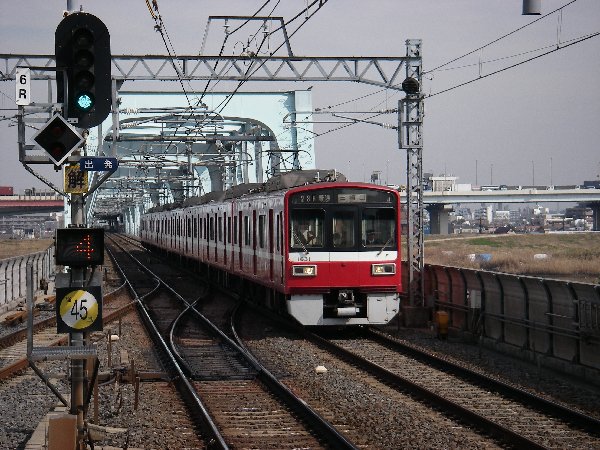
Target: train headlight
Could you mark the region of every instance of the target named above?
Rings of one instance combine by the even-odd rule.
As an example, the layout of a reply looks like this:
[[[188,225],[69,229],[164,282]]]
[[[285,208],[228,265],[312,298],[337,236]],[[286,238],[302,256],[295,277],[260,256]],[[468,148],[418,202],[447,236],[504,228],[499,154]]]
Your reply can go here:
[[[318,275],[317,274],[317,266],[315,265],[294,265],[292,269],[293,276],[305,276],[305,277],[309,276],[309,277]]]
[[[389,263],[387,264],[372,264],[372,275],[377,276],[390,275],[394,275],[396,272],[396,265],[393,263]]]

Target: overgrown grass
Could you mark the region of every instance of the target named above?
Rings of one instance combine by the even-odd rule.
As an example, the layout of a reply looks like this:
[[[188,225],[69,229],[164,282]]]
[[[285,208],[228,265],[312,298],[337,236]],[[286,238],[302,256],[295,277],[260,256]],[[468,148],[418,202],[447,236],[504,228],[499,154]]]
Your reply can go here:
[[[46,250],[51,245],[53,241],[52,239],[29,239],[19,240],[7,239],[5,240],[0,240],[0,259],[3,259],[35,253]]]
[[[497,248],[502,246],[502,243],[498,242],[498,240],[497,239],[485,238],[474,238],[467,241],[467,245],[478,246],[484,246],[493,247]]]
[[[433,235],[425,241],[425,263],[489,270],[501,272],[600,284],[600,233],[579,233],[577,234],[508,235],[465,238],[457,236],[452,239],[437,240]],[[470,260],[469,255],[482,253],[491,254],[491,261]],[[547,255],[536,259],[533,255]]]

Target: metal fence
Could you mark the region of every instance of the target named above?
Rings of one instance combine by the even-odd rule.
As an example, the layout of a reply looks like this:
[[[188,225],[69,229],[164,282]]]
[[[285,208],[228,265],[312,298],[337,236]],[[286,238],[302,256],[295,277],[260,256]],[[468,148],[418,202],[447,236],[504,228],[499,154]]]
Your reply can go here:
[[[0,260],[0,310],[19,298],[25,298],[26,294],[26,266],[29,262],[33,265],[34,287],[34,291],[39,288],[41,280],[48,280],[51,275],[55,272],[54,253],[54,246],[50,246],[47,250],[41,252],[10,258]]]
[[[542,355],[600,370],[600,285],[578,283],[434,265],[425,265],[425,295],[430,306],[447,311],[449,315],[450,325],[498,343],[508,344],[522,351],[528,351],[535,355]]]

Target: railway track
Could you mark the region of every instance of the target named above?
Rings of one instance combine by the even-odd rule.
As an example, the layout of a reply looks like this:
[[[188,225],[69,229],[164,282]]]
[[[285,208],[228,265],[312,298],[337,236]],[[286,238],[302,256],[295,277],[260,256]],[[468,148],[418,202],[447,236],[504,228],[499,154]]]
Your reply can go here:
[[[441,412],[485,436],[491,436],[499,445],[519,448],[600,448],[600,420],[568,407],[507,384],[486,375],[407,346],[378,331],[367,329],[321,331],[316,334],[283,321],[286,333],[293,331],[328,353],[398,392],[419,400],[422,404]],[[260,315],[269,317],[281,325],[281,318],[261,310]],[[376,383],[366,381],[377,389]],[[260,339],[252,335],[253,340]]]
[[[209,311],[221,326],[227,321],[226,312],[234,304],[219,301],[210,303],[217,306],[206,307],[207,288],[198,288],[197,281],[183,275],[180,269],[174,270],[164,266],[163,262],[145,253],[136,262],[137,268],[132,268],[129,262],[123,271],[131,274],[130,282],[139,300],[139,306],[155,336],[154,341],[161,343],[164,365],[169,368],[180,390],[185,395],[192,414],[196,417],[203,417],[201,426],[210,444],[217,447],[304,448],[355,448],[346,438],[283,385],[251,356],[201,313],[200,308]],[[113,247],[119,239],[120,249],[115,257],[123,265],[127,245],[132,252],[140,252],[139,247],[120,238],[112,238]],[[144,260],[144,270],[140,260]]]
[[[0,380],[9,378],[29,366],[27,358],[27,323],[25,322],[10,329],[5,327],[0,338]],[[39,317],[35,319],[33,329],[35,346],[48,347],[66,345],[68,341],[68,336],[64,334],[59,334],[55,332],[56,320],[56,314],[53,309],[55,305],[49,305],[51,310],[42,311]],[[103,320],[107,323],[118,320],[131,310],[132,305],[126,298],[121,296],[125,288],[124,283],[112,288],[103,298],[104,315]]]
[[[284,329],[288,332],[293,329],[330,354],[363,373],[358,379],[375,390],[384,390],[382,384],[399,393],[389,397],[394,402],[399,394],[419,401],[424,408],[432,408],[431,416],[441,414],[479,434],[482,447],[491,446],[485,441],[515,448],[598,448],[600,444],[600,422],[594,418],[497,381],[486,376],[441,360],[435,361],[427,355],[418,355],[410,349],[400,350],[396,343],[381,333],[368,330],[363,334],[341,338],[345,333],[331,339],[309,333],[300,327],[296,328],[285,321]],[[213,408],[217,405],[227,405],[226,399],[213,397],[214,392],[223,392],[223,387],[217,387],[211,395],[210,390],[219,383],[230,386],[237,394],[238,400],[225,408],[226,413],[214,413],[223,424],[235,420],[243,424],[243,417],[231,414],[231,408],[243,404],[243,408],[253,408],[252,403],[245,404],[247,398],[254,399],[256,386],[248,384],[254,373],[234,370],[229,366],[216,361],[213,373],[199,371],[197,365],[188,369],[196,388]],[[181,357],[192,365],[204,358],[209,358],[216,344],[208,343],[209,352],[203,344],[210,342],[204,331],[181,324],[183,332],[175,332],[174,346]],[[332,405],[321,404],[320,395],[312,399],[295,380],[287,379],[291,374],[284,369],[275,368],[275,372],[287,383],[288,389],[301,395],[323,416],[347,433],[353,422],[340,422],[338,416],[344,417],[344,413],[331,411]],[[215,302],[199,301],[197,307],[224,328],[228,311],[234,306],[231,300],[220,299]],[[362,441],[356,435],[357,427],[347,435],[360,446],[373,444],[370,437]],[[362,411],[356,414],[360,422],[362,414],[376,416],[380,413],[375,410],[370,413]],[[257,328],[271,329],[274,324],[259,322]],[[261,317],[272,316],[269,312],[261,310]],[[254,430],[254,425],[248,424],[247,434]],[[263,409],[252,411],[264,416]],[[292,337],[290,348],[297,348]],[[372,418],[366,417],[363,423],[368,423]],[[231,330],[230,337],[237,333]],[[218,380],[227,376],[229,380]],[[461,428],[455,424],[452,428]]]
[[[313,334],[310,339],[338,355],[351,364],[367,371],[389,385],[418,397],[429,404],[494,437],[500,441],[517,448],[598,448],[600,444],[600,420],[506,384],[484,375],[403,345],[379,333],[367,330],[362,336],[350,339],[326,339]]]

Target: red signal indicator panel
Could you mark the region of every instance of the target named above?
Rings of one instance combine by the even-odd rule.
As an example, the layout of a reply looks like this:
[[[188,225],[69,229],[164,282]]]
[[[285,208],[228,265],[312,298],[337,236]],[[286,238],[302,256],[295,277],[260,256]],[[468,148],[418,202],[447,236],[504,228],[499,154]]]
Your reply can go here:
[[[57,265],[74,266],[90,266],[103,264],[104,260],[104,230],[99,228],[69,228],[65,229],[58,229],[56,235],[56,249],[55,253]]]

